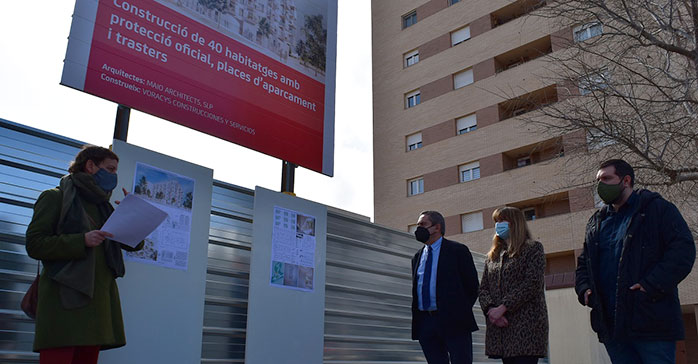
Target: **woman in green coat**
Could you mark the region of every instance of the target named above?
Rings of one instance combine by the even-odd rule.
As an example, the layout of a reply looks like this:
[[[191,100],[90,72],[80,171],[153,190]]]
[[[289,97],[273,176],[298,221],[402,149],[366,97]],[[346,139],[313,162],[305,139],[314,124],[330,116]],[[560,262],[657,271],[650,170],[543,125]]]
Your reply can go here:
[[[117,183],[118,156],[108,149],[95,146],[85,146],[77,155],[69,170],[70,174],[63,177],[58,188],[44,191],[36,201],[33,216],[26,233],[26,248],[29,256],[42,261],[44,268],[40,275],[34,351],[40,352],[40,363],[96,363],[100,350],[125,346],[125,338],[118,289],[115,279],[124,275],[125,271],[121,249],[131,249],[107,238],[113,236],[107,232],[99,230],[113,210],[109,201],[111,194]]]

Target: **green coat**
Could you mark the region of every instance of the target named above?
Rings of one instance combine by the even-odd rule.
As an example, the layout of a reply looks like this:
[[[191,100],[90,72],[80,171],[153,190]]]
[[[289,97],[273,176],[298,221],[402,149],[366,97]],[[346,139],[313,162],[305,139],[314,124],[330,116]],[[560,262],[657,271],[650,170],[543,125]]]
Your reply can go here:
[[[54,281],[42,270],[39,286],[39,294],[34,345],[33,349],[37,352],[41,349],[71,346],[100,346],[102,350],[120,347],[126,344],[118,289],[112,270],[107,266],[103,244],[95,248],[95,273],[93,298],[87,306],[69,310],[63,308],[59,296],[59,284]],[[52,189],[43,192],[35,203],[33,216],[26,233],[26,248],[30,257],[44,261],[59,260],[72,260],[84,258],[88,249],[85,245],[84,233],[55,235],[62,203],[62,192],[58,189]],[[96,205],[81,198],[81,203],[89,216],[100,226],[105,222],[101,219]]]

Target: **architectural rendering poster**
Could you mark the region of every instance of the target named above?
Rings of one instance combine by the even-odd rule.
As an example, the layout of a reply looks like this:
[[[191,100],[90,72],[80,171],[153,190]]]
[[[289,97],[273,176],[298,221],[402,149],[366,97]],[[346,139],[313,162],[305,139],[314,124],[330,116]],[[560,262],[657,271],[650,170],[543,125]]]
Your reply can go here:
[[[77,0],[63,71],[62,84],[110,100],[328,175],[333,175],[335,73],[337,0]]]
[[[299,212],[275,206],[272,239],[271,272],[271,285],[307,291],[314,291],[315,251],[316,247],[315,224],[315,217],[306,215]]]
[[[162,224],[145,239],[145,245],[142,250],[135,252],[124,252],[125,259],[145,263],[182,270],[187,270],[188,262],[195,180],[145,164],[137,162],[134,176],[134,188],[132,192],[162,210],[168,213],[168,216]]]

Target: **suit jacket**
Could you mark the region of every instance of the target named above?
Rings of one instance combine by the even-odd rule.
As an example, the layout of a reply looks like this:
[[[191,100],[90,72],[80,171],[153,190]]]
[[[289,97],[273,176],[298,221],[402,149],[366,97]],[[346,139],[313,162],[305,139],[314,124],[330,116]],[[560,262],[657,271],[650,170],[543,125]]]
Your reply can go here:
[[[436,302],[438,313],[436,317],[442,333],[446,336],[454,336],[479,330],[472,309],[478,295],[479,285],[477,272],[470,251],[465,245],[443,238],[438,261],[436,280]],[[412,339],[417,341],[420,331],[420,315],[418,305],[418,297],[417,286],[418,282],[417,271],[423,250],[423,247],[412,257],[412,274],[413,278],[412,297]]]

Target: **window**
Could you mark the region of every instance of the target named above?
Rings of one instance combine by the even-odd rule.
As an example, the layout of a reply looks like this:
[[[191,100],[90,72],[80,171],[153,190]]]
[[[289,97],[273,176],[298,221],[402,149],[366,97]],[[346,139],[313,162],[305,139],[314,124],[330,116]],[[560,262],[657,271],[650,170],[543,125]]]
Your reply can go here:
[[[617,143],[617,141],[611,136],[607,134],[603,131],[599,129],[589,129],[587,135],[587,144],[589,150],[597,150]]]
[[[417,149],[422,147],[422,133],[420,132],[407,136],[407,151],[409,151]]]
[[[574,35],[574,42],[581,42],[594,37],[601,35],[603,32],[603,25],[599,22],[593,22],[585,24],[575,27],[573,31]]]
[[[472,68],[469,68],[465,70],[457,73],[453,75],[454,83],[454,89],[458,89],[473,83],[474,81],[473,76],[473,72]]]
[[[464,134],[473,131],[477,129],[477,121],[476,114],[472,114],[460,118],[456,120],[457,128],[458,135]]]
[[[417,225],[415,224],[410,224],[412,225],[408,225],[407,232],[408,230],[408,233],[412,234],[416,231]]]
[[[483,229],[483,216],[482,212],[476,212],[472,213],[464,214],[461,216],[462,228],[462,232],[464,233],[481,230]]]
[[[413,11],[403,16],[402,19],[403,29],[409,27],[413,25],[417,22],[417,15],[416,11]]]
[[[477,162],[470,163],[459,167],[460,182],[465,182],[474,180],[480,178],[480,170],[479,161],[475,161]]]
[[[408,67],[413,65],[419,62],[419,54],[418,50],[414,50],[412,51],[404,54],[404,67]]]
[[[423,178],[419,178],[413,179],[408,181],[408,196],[414,196],[412,195],[422,194],[424,191],[424,187]]]
[[[416,90],[405,95],[406,104],[406,108],[410,108],[420,104],[420,91]]]
[[[459,2],[461,0],[449,0],[449,5],[453,5]]]
[[[526,166],[531,165],[532,161],[530,156],[525,156],[527,157],[518,158],[517,161],[517,168]]]
[[[608,87],[609,74],[607,69],[602,69],[602,70],[582,76],[579,81],[579,91],[581,95],[587,95],[591,93],[596,90],[600,90],[604,89]]]
[[[452,32],[451,33],[451,40],[452,46],[458,45],[459,44],[469,39],[470,39],[470,29],[469,25],[454,31]]]
[[[523,213],[526,221],[531,221],[536,219],[536,212],[535,208],[531,207],[532,208],[526,208],[522,210]]]

